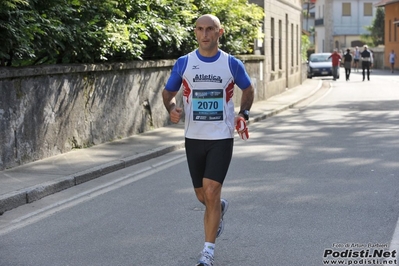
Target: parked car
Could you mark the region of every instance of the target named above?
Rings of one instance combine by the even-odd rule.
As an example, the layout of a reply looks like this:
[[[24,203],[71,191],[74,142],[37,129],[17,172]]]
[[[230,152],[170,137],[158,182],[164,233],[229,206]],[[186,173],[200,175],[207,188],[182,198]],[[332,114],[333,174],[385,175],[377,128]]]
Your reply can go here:
[[[307,77],[310,78],[318,76],[333,76],[332,65],[332,59],[328,57],[332,54],[330,53],[314,53],[310,55],[308,62],[307,73]],[[337,78],[339,79],[339,68],[338,70],[338,74]]]

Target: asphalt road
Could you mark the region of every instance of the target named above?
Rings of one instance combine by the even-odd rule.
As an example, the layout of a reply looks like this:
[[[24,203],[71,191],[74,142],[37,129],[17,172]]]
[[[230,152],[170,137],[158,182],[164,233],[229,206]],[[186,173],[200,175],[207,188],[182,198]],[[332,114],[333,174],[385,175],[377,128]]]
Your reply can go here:
[[[231,202],[225,218],[225,231],[217,241],[215,266],[237,265],[244,266],[309,266],[330,265],[332,260],[342,261],[343,265],[376,265],[384,260],[394,265],[396,259],[399,204],[399,77],[373,72],[370,82],[362,82],[359,73],[354,73],[349,82],[342,79],[336,82],[326,79],[324,89],[313,98],[277,116],[252,124],[250,128],[250,140],[245,142],[236,138],[234,156],[223,191],[223,196]],[[1,218],[3,223],[10,223],[0,233],[0,266],[110,265],[183,266],[194,265],[203,244],[203,207],[196,201],[186,165],[184,149],[166,155],[83,184],[5,213]]]

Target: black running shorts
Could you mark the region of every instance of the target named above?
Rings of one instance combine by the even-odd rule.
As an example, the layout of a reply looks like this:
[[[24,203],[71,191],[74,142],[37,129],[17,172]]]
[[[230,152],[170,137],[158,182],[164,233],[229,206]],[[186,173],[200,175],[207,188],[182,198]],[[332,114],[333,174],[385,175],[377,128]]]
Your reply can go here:
[[[210,140],[198,140],[185,138],[185,146],[188,165],[194,188],[202,187],[202,181],[204,177],[218,182],[223,185],[232,157],[234,139]]]

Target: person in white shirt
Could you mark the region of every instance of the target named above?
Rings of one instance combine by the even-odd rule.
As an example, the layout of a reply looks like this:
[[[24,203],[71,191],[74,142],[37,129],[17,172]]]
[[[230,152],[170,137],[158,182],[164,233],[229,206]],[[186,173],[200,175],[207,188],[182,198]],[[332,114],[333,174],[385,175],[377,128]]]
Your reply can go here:
[[[372,52],[369,50],[367,45],[364,45],[364,49],[361,53],[362,65],[362,69],[363,81],[365,81],[365,75],[367,72],[367,78],[369,82],[370,80],[370,67],[372,64],[373,63]]]
[[[357,73],[358,71],[360,56],[360,51],[358,46],[356,46],[354,51],[353,54],[353,67],[356,71]]]

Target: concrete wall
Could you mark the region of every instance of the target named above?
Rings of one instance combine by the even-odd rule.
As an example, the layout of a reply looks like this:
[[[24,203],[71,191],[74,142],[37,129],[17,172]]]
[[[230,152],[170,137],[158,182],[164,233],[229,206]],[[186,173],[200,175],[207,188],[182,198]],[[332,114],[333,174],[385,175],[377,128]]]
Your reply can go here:
[[[168,116],[163,104],[161,94],[175,60],[162,60],[160,61],[142,61],[123,64],[62,65],[21,68],[0,68],[0,170],[13,167],[66,152],[79,148],[84,148],[137,134],[169,124]],[[264,100],[283,91],[278,89],[279,85],[264,79],[264,66],[265,56],[245,56],[241,57],[256,89],[256,101]],[[238,104],[241,93],[238,88],[233,99]]]
[[[162,101],[159,96],[172,65],[173,61],[164,61],[152,62],[148,61],[125,64],[57,66],[48,66],[18,69],[6,68],[0,69],[0,139],[1,145],[0,168],[4,169],[69,151],[74,148],[82,148],[143,132],[167,124],[162,106]]]
[[[373,67],[371,68],[378,69],[384,69],[385,61],[388,59],[384,57],[384,53],[385,49],[384,47],[376,47],[374,48],[372,47],[370,48],[373,52]]]

